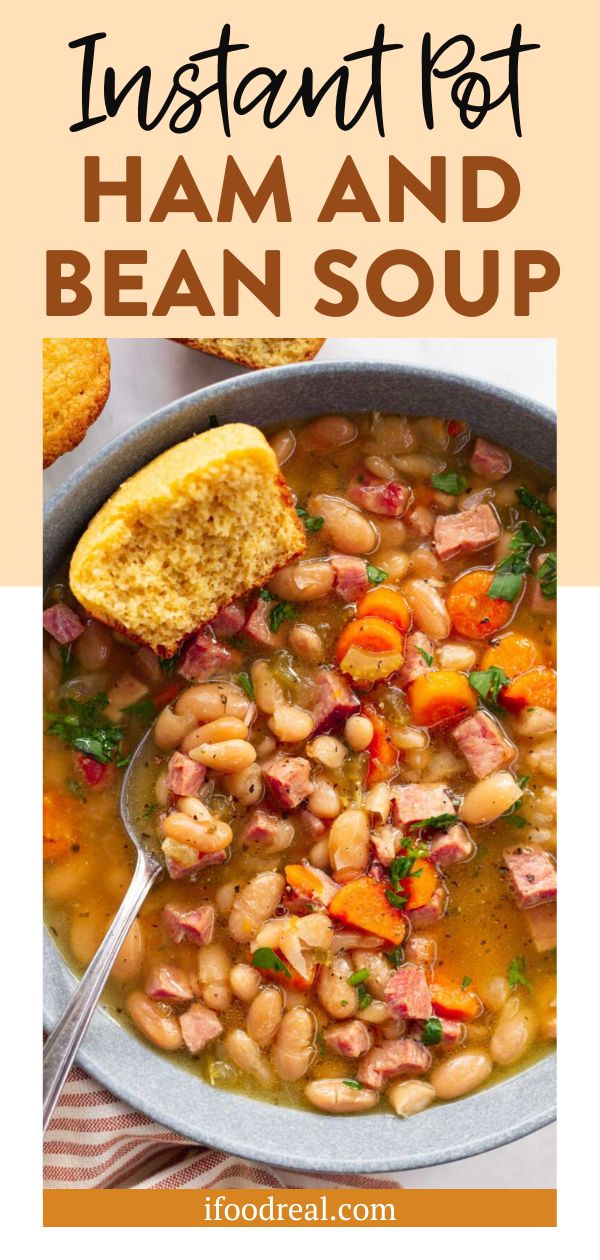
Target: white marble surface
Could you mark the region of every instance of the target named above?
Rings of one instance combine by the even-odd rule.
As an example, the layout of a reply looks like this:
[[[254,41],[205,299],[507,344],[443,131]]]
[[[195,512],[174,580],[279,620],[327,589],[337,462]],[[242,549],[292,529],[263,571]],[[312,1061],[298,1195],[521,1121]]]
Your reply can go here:
[[[115,339],[110,342],[112,360],[111,395],[103,413],[77,449],[59,460],[44,473],[44,491],[46,496],[58,489],[66,477],[106,443],[166,403],[203,386],[246,370],[163,339]],[[550,406],[555,406],[555,342],[548,339],[435,339],[332,339],[326,342],[318,358],[333,360],[373,359],[432,366],[485,379],[522,393]],[[486,1154],[452,1164],[401,1174],[402,1184],[413,1187],[466,1188],[548,1188],[556,1185],[556,1125],[552,1125],[529,1137]]]

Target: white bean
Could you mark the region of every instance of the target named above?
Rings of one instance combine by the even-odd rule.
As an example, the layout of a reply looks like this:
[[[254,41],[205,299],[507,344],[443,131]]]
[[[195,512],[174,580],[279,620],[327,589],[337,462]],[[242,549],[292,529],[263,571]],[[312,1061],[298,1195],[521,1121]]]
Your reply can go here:
[[[260,990],[260,976],[257,970],[249,964],[239,963],[232,968],[229,977],[229,983],[234,996],[239,1000],[245,1003],[251,1003]]]
[[[345,554],[362,555],[372,552],[377,545],[379,536],[375,527],[358,509],[350,505],[346,500],[327,494],[310,495],[308,502],[308,508],[312,515],[323,517],[325,522],[323,534],[337,550]]]
[[[522,1008],[514,1016],[502,1018],[502,1013],[490,1042],[490,1052],[495,1063],[504,1066],[514,1063],[524,1055],[532,1042],[536,1031],[536,1021],[532,1011]]]
[[[195,817],[189,817],[187,813],[177,810],[167,815],[162,822],[161,829],[163,836],[178,843],[191,845],[197,852],[206,853],[214,853],[219,852],[231,845],[232,837],[232,831],[229,825],[209,814],[207,818],[201,818],[199,813]],[[202,802],[197,801],[196,805],[200,806]]]
[[[312,663],[319,663],[324,657],[324,647],[320,635],[312,626],[301,624],[295,624],[290,631],[287,645],[294,654]]]
[[[272,715],[277,707],[284,703],[284,697],[283,692],[279,684],[273,676],[267,662],[263,660],[253,662],[250,669],[255,698],[259,709],[266,714]]]
[[[237,739],[229,739],[218,743],[202,743],[190,751],[189,756],[195,761],[218,773],[229,774],[236,773],[252,764],[256,759],[256,750],[248,741]]]
[[[472,670],[476,660],[476,651],[467,645],[457,644],[444,644],[438,649],[437,656],[438,664],[441,669],[447,669],[465,672]]]
[[[228,740],[235,739],[247,740],[249,732],[248,726],[238,718],[220,718],[208,723],[199,726],[184,738],[181,744],[181,751],[188,753],[201,744],[218,743]]]
[[[176,714],[167,706],[160,714],[155,723],[153,734],[154,741],[159,748],[167,750],[176,748],[181,742],[196,726],[196,720],[191,713],[183,714]]]
[[[235,897],[229,920],[229,932],[233,939],[241,943],[251,940],[261,925],[274,914],[283,893],[285,882],[284,876],[274,872],[263,872],[252,879]]]
[[[508,982],[504,976],[497,976],[489,978],[491,979],[482,985],[478,986],[478,992],[485,1006],[490,1010],[494,1012],[498,1012],[502,1009],[509,997],[510,993]]]
[[[451,626],[450,618],[444,601],[438,590],[431,582],[419,578],[408,581],[403,587],[403,591],[412,609],[416,626],[434,641],[441,640],[447,638],[450,632]]]
[[[216,891],[214,895],[215,904],[218,911],[221,915],[225,916],[230,913],[235,895],[236,887],[236,883],[232,881],[220,886]]]
[[[309,423],[300,431],[299,438],[300,444],[307,450],[317,453],[327,453],[353,441],[357,435],[357,425],[345,416],[332,414],[323,416]]]
[[[334,581],[334,571],[332,565],[326,560],[309,560],[291,564],[283,568],[269,580],[269,589],[278,599],[296,602],[310,602],[322,598],[331,591]]]
[[[261,1084],[266,1087],[270,1087],[273,1083],[273,1076],[270,1068],[259,1047],[255,1044],[247,1033],[240,1029],[235,1029],[228,1032],[224,1038],[223,1045],[226,1052],[236,1065],[244,1072],[255,1078]]]
[[[313,1014],[300,1005],[284,1014],[276,1034],[271,1054],[275,1069],[282,1080],[295,1081],[305,1075],[314,1057],[315,1020]]]
[[[277,739],[283,742],[294,743],[306,740],[314,728],[314,720],[311,714],[296,705],[284,704],[276,707],[267,724]]]
[[[436,1092],[432,1085],[425,1081],[409,1080],[411,1081],[397,1081],[390,1086],[387,1096],[396,1114],[401,1117],[407,1117],[422,1112],[433,1102],[436,1096]]]
[[[244,721],[251,703],[242,689],[231,683],[220,682],[197,684],[182,692],[175,702],[175,715],[184,715],[191,714],[197,722],[207,723],[223,717],[236,717]]]
[[[257,804],[262,798],[264,794],[264,784],[261,770],[258,764],[254,763],[249,766],[235,773],[224,776],[222,782],[224,790],[231,795],[243,805]]]
[[[229,983],[230,959],[225,947],[217,942],[198,947],[197,969],[198,979],[201,989],[201,996],[204,1003],[212,1009],[219,1011],[225,1011],[230,1007],[232,995]]]
[[[279,466],[282,467],[293,454],[296,447],[296,439],[293,430],[288,428],[280,430],[271,437],[270,442],[272,448],[274,452]]]
[[[329,1079],[323,1078],[311,1081],[306,1085],[305,1095],[310,1104],[331,1114],[348,1114],[361,1113],[369,1110],[377,1104],[379,1096],[377,1092],[368,1088],[356,1089],[337,1078]]]
[[[331,966],[323,965],[320,969],[317,989],[320,1001],[329,1015],[336,1020],[344,1019],[352,1017],[358,1009],[358,998],[355,987],[348,984],[348,979],[352,973],[352,968],[346,959],[341,955],[336,957]]]
[[[471,825],[481,825],[494,821],[522,797],[522,790],[513,776],[507,771],[498,771],[481,780],[468,790],[464,797],[459,813],[462,820]]]
[[[369,860],[369,821],[366,809],[352,807],[343,811],[333,822],[329,836],[329,847],[330,863],[334,872],[347,868],[365,871]],[[311,799],[311,809],[313,809],[314,793]]]
[[[492,1071],[492,1060],[488,1054],[482,1051],[466,1051],[443,1060],[431,1072],[431,1083],[438,1097],[445,1100],[458,1098],[483,1084]]]
[[[523,713],[516,719],[514,724],[516,732],[523,738],[537,738],[556,731],[556,713],[540,707],[526,708]]]
[[[140,991],[134,991],[127,996],[126,1003],[126,1008],[133,1022],[148,1039],[159,1048],[166,1051],[174,1051],[179,1049],[184,1045],[178,1018],[171,1014],[167,1014],[161,1006],[150,999],[147,995]]]
[[[256,1044],[263,1048],[270,1044],[282,1020],[284,1008],[284,998],[281,990],[274,986],[267,986],[258,993],[251,1003],[246,1016],[246,1025],[248,1034]]]
[[[353,751],[363,751],[369,746],[372,741],[374,732],[373,724],[368,717],[359,715],[353,715],[347,719],[344,728],[344,739]]]
[[[310,812],[318,818],[327,820],[337,818],[341,808],[341,802],[335,787],[324,779],[316,779],[314,789],[310,797]]]
[[[373,787],[366,795],[364,799],[364,806],[367,811],[374,816],[382,823],[386,822],[390,813],[391,803],[391,790],[388,784],[382,782]]]
[[[330,735],[319,735],[308,744],[306,750],[307,755],[329,769],[340,769],[347,755],[347,750],[341,741]]]

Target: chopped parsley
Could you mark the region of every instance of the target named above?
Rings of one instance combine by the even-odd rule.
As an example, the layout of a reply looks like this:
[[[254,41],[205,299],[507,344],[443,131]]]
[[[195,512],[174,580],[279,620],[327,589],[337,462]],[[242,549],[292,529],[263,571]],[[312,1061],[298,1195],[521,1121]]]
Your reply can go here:
[[[364,968],[359,970],[358,970],[348,977],[347,982],[351,987],[358,987],[369,978],[370,972],[368,968]]]
[[[122,712],[145,724],[150,723],[154,720],[155,714],[155,708],[152,699],[148,696],[143,696],[137,701],[130,705],[123,708]]]
[[[297,616],[297,608],[295,604],[289,601],[281,601],[276,604],[270,613],[268,619],[270,628],[273,633],[277,633],[280,628],[282,621],[293,619]]]
[[[541,500],[525,487],[518,487],[516,493],[518,498],[522,505],[537,514],[545,528],[549,531],[555,531],[557,524],[557,516],[555,511],[546,503]]]
[[[464,991],[472,984],[472,977],[465,975],[461,983],[461,990]]]
[[[518,596],[523,586],[523,575],[530,571],[531,567],[530,561],[531,553],[534,547],[544,545],[545,539],[537,528],[525,521],[520,521],[511,539],[509,554],[496,568],[496,574],[488,591],[488,596],[492,598],[500,598],[512,603]]]
[[[470,684],[484,702],[491,701],[493,705],[497,705],[500,690],[509,684],[510,680],[502,668],[496,666],[492,666],[484,671],[471,671],[468,676]]]
[[[422,648],[417,646],[416,650],[422,657],[428,666],[431,667],[434,659],[432,655],[427,652]]]
[[[296,513],[300,518],[307,532],[312,533],[317,532],[322,529],[326,519],[322,516],[311,516],[305,508],[296,506]]]
[[[551,552],[547,556],[538,571],[537,576],[543,596],[550,600],[556,599],[557,589],[557,557],[555,552]]]
[[[431,485],[437,490],[453,496],[460,496],[467,488],[468,483],[464,475],[456,472],[448,471],[434,474],[431,479]]]
[[[159,665],[162,672],[168,675],[171,675],[177,671],[181,655],[179,651],[174,656],[167,658],[159,657]]]
[[[389,867],[389,875],[391,884],[396,891],[400,890],[401,881],[411,876],[416,877],[421,874],[421,870],[415,871],[413,869],[415,861],[426,854],[426,850],[410,848],[406,854],[399,855],[392,860]]]
[[[124,735],[122,728],[101,716],[108,704],[108,697],[104,692],[100,692],[89,701],[80,701],[70,697],[61,701],[60,711],[45,715],[50,722],[48,733],[56,735],[72,747],[103,764],[115,761],[117,765],[125,764],[123,759],[117,759],[122,750]]]
[[[248,672],[241,672],[238,677],[238,683],[250,700],[254,700],[254,690],[252,680]]]
[[[368,580],[371,583],[376,584],[380,584],[388,577],[388,573],[384,570],[376,566],[371,563],[367,562],[366,569]]]
[[[531,990],[532,986],[526,975],[526,962],[524,956],[516,956],[510,962],[507,973],[507,979],[511,989],[520,986],[527,988]]]
[[[384,956],[389,962],[393,968],[398,968],[402,963],[404,959],[404,952],[401,946],[396,946],[392,951],[384,951]]]
[[[518,829],[523,829],[527,824],[527,820],[520,812],[524,800],[520,798],[499,817]],[[522,775],[517,778],[518,786],[523,790],[526,786],[529,780],[529,775]]]
[[[361,1090],[365,1087],[358,1080],[351,1078],[343,1078],[342,1083],[351,1088],[357,1090]]]
[[[457,819],[456,814],[444,813],[439,815],[430,817],[421,821],[410,823],[408,830],[411,832],[419,831],[425,829],[441,830],[456,823]]]
[[[258,592],[258,597],[262,600],[267,602],[276,600],[276,598],[267,588],[261,587]]]
[[[372,998],[365,988],[363,984],[359,984],[356,989],[358,1000],[358,1009],[361,1010],[366,1008],[372,1004]]]
[[[390,905],[401,910],[406,904],[408,900],[408,896],[401,895],[390,889],[387,889],[385,893],[386,898]]]
[[[422,1040],[424,1045],[438,1045],[442,1040],[442,1036],[443,1032],[441,1020],[436,1017],[430,1017],[424,1024],[422,1030]]]
[[[257,968],[283,974],[288,978],[291,978],[291,973],[284,963],[274,951],[269,947],[261,947],[252,953],[252,965]]]

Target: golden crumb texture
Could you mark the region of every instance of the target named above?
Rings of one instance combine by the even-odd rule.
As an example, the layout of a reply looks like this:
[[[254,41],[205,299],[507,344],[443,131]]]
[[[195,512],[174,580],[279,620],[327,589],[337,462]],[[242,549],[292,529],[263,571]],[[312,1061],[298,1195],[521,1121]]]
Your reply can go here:
[[[323,344],[324,338],[246,338],[222,339],[174,339],[190,347],[255,369],[278,366],[290,363],[295,363],[313,359]]]
[[[90,426],[102,411],[110,392],[110,356],[106,338],[52,338],[43,340],[43,467],[48,467],[58,458],[75,447],[81,442]]]
[[[243,424],[228,424],[193,437],[167,450],[125,482],[96,514],[75,549],[70,566],[70,585],[77,599],[96,618],[156,650],[161,656],[173,656],[189,634],[212,619],[218,610],[248,590],[265,582],[272,573],[305,550],[306,537],[271,447],[259,429]]]

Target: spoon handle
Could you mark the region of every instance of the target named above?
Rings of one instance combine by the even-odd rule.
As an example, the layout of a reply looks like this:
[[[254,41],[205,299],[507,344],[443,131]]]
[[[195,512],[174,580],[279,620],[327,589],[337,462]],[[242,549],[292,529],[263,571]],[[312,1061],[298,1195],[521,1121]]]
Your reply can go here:
[[[142,903],[161,870],[161,865],[150,855],[140,851],[132,879],[125,896],[103,940],[44,1047],[43,1064],[43,1132],[47,1128],[78,1050],[95,1010],[117,955]]]

